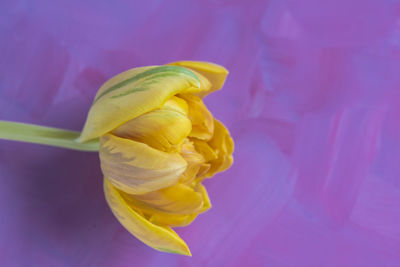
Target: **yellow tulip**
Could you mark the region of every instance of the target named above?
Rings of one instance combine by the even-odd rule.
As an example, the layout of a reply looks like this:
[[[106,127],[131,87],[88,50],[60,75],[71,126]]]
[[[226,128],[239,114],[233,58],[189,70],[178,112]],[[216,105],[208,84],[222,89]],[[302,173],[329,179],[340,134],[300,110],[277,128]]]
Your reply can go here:
[[[187,255],[191,255],[186,243],[170,228],[189,225],[197,215],[208,210],[211,206],[206,190],[202,183],[204,179],[228,168],[232,163],[233,142],[228,131],[223,124],[215,119],[202,101],[203,97],[223,86],[228,71],[220,65],[204,62],[182,61],[160,66],[150,66],[131,69],[108,80],[99,90],[96,95],[83,130],[78,140],[82,143],[99,138],[100,142],[99,154],[101,166],[104,176],[104,188],[106,199],[112,211],[121,224],[132,234],[146,244],[157,250]]]

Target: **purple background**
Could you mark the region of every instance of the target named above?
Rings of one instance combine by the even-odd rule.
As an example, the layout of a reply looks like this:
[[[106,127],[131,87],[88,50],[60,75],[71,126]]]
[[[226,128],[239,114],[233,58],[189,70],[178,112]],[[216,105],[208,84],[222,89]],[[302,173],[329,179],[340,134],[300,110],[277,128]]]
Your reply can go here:
[[[209,96],[206,102],[213,114],[228,125],[236,142],[235,163],[231,169],[206,182],[214,208],[198,218],[192,225],[177,230],[192,249],[193,258],[162,253],[152,250],[130,235],[114,218],[104,199],[97,155],[22,143],[0,141],[0,266],[325,266],[400,266],[400,3],[393,0],[349,0],[189,1],[26,1],[2,0],[0,4],[0,119],[12,120],[80,130],[96,90],[108,78],[131,67],[164,63],[185,59],[214,61],[227,67],[231,72],[223,90]]]

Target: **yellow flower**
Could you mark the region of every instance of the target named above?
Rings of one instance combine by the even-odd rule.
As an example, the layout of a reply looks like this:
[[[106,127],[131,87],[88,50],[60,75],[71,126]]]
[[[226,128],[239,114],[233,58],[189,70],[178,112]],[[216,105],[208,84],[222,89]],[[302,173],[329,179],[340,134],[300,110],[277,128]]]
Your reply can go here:
[[[99,89],[88,115],[84,128],[78,141],[83,142],[100,137],[100,147],[99,151],[101,166],[104,176],[104,191],[109,206],[119,221],[128,231],[150,247],[162,251],[191,255],[186,243],[170,228],[189,225],[199,214],[208,210],[211,206],[206,189],[202,184],[203,180],[229,168],[232,163],[233,142],[228,131],[222,123],[214,119],[202,101],[204,96],[222,87],[228,72],[224,67],[215,64],[204,62],[183,61],[161,66],[150,66],[131,69],[116,76],[109,80]]]

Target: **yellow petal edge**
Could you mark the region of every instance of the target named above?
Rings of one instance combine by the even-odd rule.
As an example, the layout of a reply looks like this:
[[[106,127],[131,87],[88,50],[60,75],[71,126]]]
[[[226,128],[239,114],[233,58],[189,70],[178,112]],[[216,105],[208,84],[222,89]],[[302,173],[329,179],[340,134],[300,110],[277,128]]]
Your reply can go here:
[[[144,243],[153,248],[160,251],[191,256],[191,252],[186,244],[171,228],[155,225],[135,211],[129,206],[121,196],[117,189],[105,177],[104,182],[104,190],[106,199],[113,213],[121,224],[133,235],[135,236]]]

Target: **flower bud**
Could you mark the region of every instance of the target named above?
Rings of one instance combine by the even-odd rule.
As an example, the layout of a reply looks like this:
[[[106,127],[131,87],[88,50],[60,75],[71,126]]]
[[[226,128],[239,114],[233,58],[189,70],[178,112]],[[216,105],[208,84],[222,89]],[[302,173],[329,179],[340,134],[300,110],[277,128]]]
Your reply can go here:
[[[181,61],[162,66],[154,66],[135,68],[117,75],[105,83],[97,93],[81,135],[78,141],[84,142],[97,138],[101,139],[99,153],[101,166],[104,176],[104,190],[107,201],[112,211],[119,221],[129,232],[148,245],[158,250],[175,253],[191,255],[186,243],[170,228],[189,225],[199,214],[208,210],[211,206],[203,181],[219,172],[227,169],[232,164],[233,142],[228,131],[223,124],[215,119],[201,100],[204,96],[222,87],[228,72],[221,66],[205,62]]]

